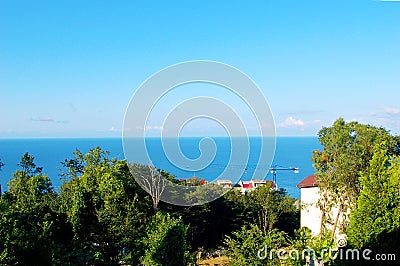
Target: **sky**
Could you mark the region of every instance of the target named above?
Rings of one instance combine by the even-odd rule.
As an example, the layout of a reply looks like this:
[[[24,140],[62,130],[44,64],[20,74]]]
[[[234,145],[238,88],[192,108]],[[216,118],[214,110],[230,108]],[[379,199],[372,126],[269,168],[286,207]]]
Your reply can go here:
[[[275,120],[277,136],[315,136],[322,127],[329,126],[338,118],[385,127],[394,134],[400,134],[400,1],[356,0],[231,1],[0,1],[0,138],[121,137],[125,111],[137,88],[149,77],[165,67],[190,60],[210,60],[228,64],[244,72],[259,86],[268,102]],[[163,99],[165,105],[154,109],[153,117],[160,117],[179,99],[205,93],[224,101],[233,96],[229,93],[193,85]],[[194,121],[181,131],[189,136],[199,134],[219,135],[222,128],[213,121]],[[147,126],[148,131],[162,131],[162,120],[153,119]],[[231,102],[242,110],[236,99]]]

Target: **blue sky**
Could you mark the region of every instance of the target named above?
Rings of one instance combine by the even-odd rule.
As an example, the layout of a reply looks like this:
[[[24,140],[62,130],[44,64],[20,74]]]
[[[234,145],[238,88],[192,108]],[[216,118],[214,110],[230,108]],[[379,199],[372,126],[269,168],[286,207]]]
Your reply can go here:
[[[255,81],[265,94],[274,115],[278,135],[300,136],[315,135],[322,126],[329,126],[338,117],[386,127],[396,134],[400,134],[400,2],[390,2],[366,0],[318,1],[297,0],[293,1],[61,1],[1,1],[0,6],[0,109],[2,116],[0,126],[0,138],[31,137],[120,137],[125,110],[136,88],[153,73],[172,64],[190,60],[212,60],[229,64],[243,71]],[[218,134],[212,122],[208,134]],[[155,124],[149,127],[158,131],[161,125]],[[185,132],[193,134],[189,128]]]

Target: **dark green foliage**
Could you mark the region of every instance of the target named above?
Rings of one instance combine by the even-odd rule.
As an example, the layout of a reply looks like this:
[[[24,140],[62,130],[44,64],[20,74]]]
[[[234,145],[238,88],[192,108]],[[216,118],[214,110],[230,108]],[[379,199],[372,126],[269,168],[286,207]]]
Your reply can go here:
[[[3,169],[1,168],[5,166],[5,164],[1,161],[1,157],[0,159],[0,171]],[[0,197],[2,193],[2,188],[0,184]]]
[[[400,223],[399,172],[400,137],[391,135],[386,129],[360,124],[356,122],[346,122],[342,119],[338,119],[331,127],[323,128],[319,133],[319,139],[323,147],[323,151],[314,151],[313,158],[317,178],[320,182],[321,198],[320,205],[323,217],[321,225],[331,222],[334,226],[332,231],[330,240],[332,240],[336,227],[341,232],[347,233],[349,238],[349,248],[355,248],[359,249],[370,248],[375,253],[395,253],[399,256]],[[344,214],[346,219],[348,211],[350,211],[350,225],[346,222],[338,223],[339,214]],[[334,205],[340,209],[334,217],[330,217],[329,213]],[[345,265],[347,263],[335,261],[335,264]],[[324,236],[324,229],[319,233]],[[354,261],[349,265],[357,265]]]
[[[282,228],[291,234],[297,226],[297,220],[291,219],[299,214],[294,205],[294,199],[287,197],[285,191],[277,191],[270,188],[262,188],[245,195],[233,190],[213,202],[189,207],[181,207],[160,203],[157,211],[153,209],[152,199],[136,182],[130,171],[126,162],[108,158],[108,153],[97,148],[84,155],[78,151],[74,152],[74,157],[63,162],[63,184],[59,193],[54,192],[50,178],[42,172],[42,168],[36,166],[33,155],[24,154],[19,165],[22,169],[16,171],[8,185],[8,191],[0,197],[0,265],[117,265],[123,262],[130,265],[185,265],[192,261],[194,252],[200,248],[211,251],[222,245],[225,238],[246,225],[249,229],[254,223],[274,235],[278,232],[275,228]],[[203,186],[199,186],[190,196],[198,200],[204,197]],[[185,184],[164,171],[157,170],[164,177],[178,184]],[[202,185],[201,179],[191,179],[196,185]],[[222,188],[215,186],[216,194]],[[267,221],[266,226],[262,227],[263,221]]]
[[[84,155],[77,151],[74,159],[66,162],[67,172],[63,175],[71,179],[65,180],[59,195],[53,192],[52,185],[47,175],[42,175],[41,168],[36,167],[33,156],[25,153],[19,165],[22,169],[15,172],[12,179],[9,183],[8,190],[0,199],[0,264],[45,265],[55,264],[72,265],[110,265],[117,264],[121,261],[137,264],[144,251],[140,240],[143,236],[146,222],[151,219],[151,203],[149,197],[137,184],[131,175],[125,162],[107,159],[107,153],[98,148]]]
[[[186,265],[186,260],[185,256],[186,248],[186,233],[187,229],[183,224],[180,219],[174,218],[168,214],[164,214],[161,212],[157,212],[153,219],[146,228],[146,234],[143,239],[144,251],[145,249],[144,256],[141,257],[141,262],[143,265],[156,266],[169,266],[167,265],[176,266],[181,266]]]
[[[319,133],[319,140],[323,147],[322,151],[318,150],[314,151],[312,159],[314,163],[316,177],[319,182],[319,186],[322,196],[319,203],[322,211],[322,219],[321,234],[323,234],[324,225],[328,223],[333,223],[333,233],[337,227],[341,232],[346,231],[346,225],[337,223],[340,215],[345,215],[356,208],[357,200],[360,195],[362,188],[360,181],[360,175],[369,171],[370,165],[370,161],[374,153],[375,144],[384,141],[387,145],[386,153],[393,156],[399,152],[399,139],[390,135],[388,131],[382,128],[378,128],[373,126],[360,124],[356,122],[345,122],[341,117],[330,127],[323,128]],[[330,212],[335,205],[339,210],[335,217],[330,217]]]
[[[189,226],[187,233],[188,242],[192,251],[196,251],[200,248],[204,248],[208,250],[216,247],[222,243],[224,236],[231,233],[235,229],[240,228],[242,221],[236,220],[237,213],[234,212],[231,207],[231,203],[224,196],[214,201],[206,204],[187,207],[174,207],[170,205],[161,204],[161,208],[168,211],[172,215],[175,217],[181,217],[184,224]],[[237,227],[236,223],[240,223]]]
[[[400,168],[400,162],[398,157],[389,156],[386,141],[375,145],[375,152],[371,161],[369,172],[361,175],[360,180],[362,191],[357,203],[357,208],[351,215],[351,219],[349,231],[349,239],[351,244],[359,249],[368,248],[377,252],[395,252],[400,256]]]
[[[2,196],[0,200],[0,263],[5,264],[40,265],[49,264],[53,261],[57,261],[65,251],[69,244],[68,226],[63,218],[55,211],[54,206],[56,195],[53,191],[51,183],[47,175],[42,175],[34,163],[34,158],[27,153],[22,157],[20,165],[23,171],[17,171],[13,174],[13,178],[9,183],[9,191]]]
[[[229,206],[233,211],[234,215],[232,218],[235,226],[239,226],[239,228],[235,228],[235,231],[245,224],[255,224],[265,233],[275,228],[282,230],[289,234],[293,234],[294,229],[298,228],[299,222],[299,210],[296,208],[295,199],[289,197],[284,189],[277,190],[271,187],[270,183],[267,184],[256,189],[244,195],[237,191],[231,191],[224,196],[228,202]]]
[[[374,146],[376,142],[383,141],[387,142],[389,149],[387,150],[388,154],[395,154],[398,150],[397,142],[395,138],[389,134],[389,132],[382,128],[378,128],[373,126],[360,124],[356,122],[346,122],[340,118],[333,123],[332,127],[323,128],[319,133],[319,140],[323,147],[323,151],[315,150],[313,156],[314,166],[318,177],[321,183],[321,186],[325,187],[337,196],[346,194],[346,198],[353,204],[359,195],[361,190],[359,182],[359,178],[360,172],[368,170],[370,161],[374,152]]]
[[[231,260],[231,265],[275,265],[279,263],[275,253],[270,259],[269,251],[266,259],[259,259],[257,252],[266,247],[270,250],[282,248],[289,245],[289,237],[288,233],[293,234],[294,230],[299,227],[299,211],[295,206],[295,200],[287,196],[283,189],[279,190],[272,188],[271,184],[267,184],[256,189],[244,195],[236,191],[232,191],[225,196],[236,205],[235,210],[238,211],[238,220],[242,221],[242,227],[234,231],[232,235],[228,235],[224,241],[224,245]],[[286,232],[280,230],[287,230]]]
[[[86,259],[85,263],[103,264],[107,265],[116,264],[121,260],[128,261],[133,264],[137,264],[143,247],[138,240],[143,236],[145,223],[150,219],[151,203],[149,197],[136,183],[124,161],[109,160],[106,153],[97,148],[84,156],[77,152],[72,166],[84,166],[83,172],[75,168],[70,169],[68,175],[73,176],[78,173],[83,173],[76,178],[72,179],[61,188],[60,198],[60,210],[67,215],[67,219],[72,227],[74,244],[73,257],[77,254],[84,254]]]
[[[30,177],[36,174],[40,174],[42,172],[42,168],[40,167],[36,167],[36,164],[32,161],[34,161],[34,157],[27,152],[21,157],[21,160],[19,164],[18,162],[18,167],[19,165],[22,169],[22,173],[23,172]]]
[[[234,266],[251,265],[279,265],[279,260],[277,257],[275,252],[269,253],[273,249],[277,250],[288,245],[288,240],[287,236],[284,232],[277,230],[270,230],[266,235],[255,225],[251,225],[249,226],[244,226],[238,231],[234,232],[232,236],[227,237],[224,242],[226,248],[227,254],[230,259],[230,265]]]

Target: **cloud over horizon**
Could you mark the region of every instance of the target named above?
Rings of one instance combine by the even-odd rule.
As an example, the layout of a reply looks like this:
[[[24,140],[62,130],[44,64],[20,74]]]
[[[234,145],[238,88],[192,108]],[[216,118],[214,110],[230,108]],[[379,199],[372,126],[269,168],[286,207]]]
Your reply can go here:
[[[34,122],[38,122],[55,123],[67,123],[70,121],[62,120],[55,120],[54,118],[50,117],[44,117],[32,118],[31,116],[30,120]]]
[[[303,120],[299,119],[296,119],[291,116],[287,118],[282,122],[278,124],[278,127],[286,128],[293,127],[301,127],[306,125],[306,124]]]
[[[388,114],[393,115],[400,114],[400,110],[399,108],[391,107],[385,107],[384,110],[385,113]]]

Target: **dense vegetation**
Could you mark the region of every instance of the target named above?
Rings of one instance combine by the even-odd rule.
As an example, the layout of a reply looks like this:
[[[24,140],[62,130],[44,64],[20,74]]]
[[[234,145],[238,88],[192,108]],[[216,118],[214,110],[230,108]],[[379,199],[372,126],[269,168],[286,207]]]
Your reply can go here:
[[[332,241],[335,232],[345,233],[348,238],[347,248],[354,248],[360,250],[371,249],[374,253],[395,254],[398,261],[400,254],[400,161],[400,137],[391,135],[386,129],[352,122],[346,122],[340,118],[334,122],[331,127],[323,128],[319,133],[319,140],[323,147],[321,151],[317,150],[313,152],[312,159],[314,163],[315,174],[319,182],[320,196],[319,206],[322,212],[320,236],[329,235]],[[345,222],[339,223],[339,218],[342,214],[345,218]],[[337,207],[338,211],[332,214],[332,207]],[[364,266],[368,261],[359,261]],[[376,261],[371,263],[376,266]],[[351,265],[357,264],[353,261]]]
[[[245,196],[236,191],[232,191],[216,201],[199,206],[181,207],[160,203],[155,210],[151,198],[135,181],[130,172],[126,162],[108,158],[108,153],[97,148],[84,155],[77,150],[73,159],[65,160],[63,173],[64,183],[59,192],[55,192],[49,177],[34,162],[34,157],[27,153],[22,156],[19,168],[14,174],[8,185],[8,191],[2,195],[0,202],[0,264],[47,265],[53,264],[74,265],[116,265],[122,263],[133,265],[185,265],[192,262],[197,250],[204,250],[203,254],[212,252],[223,244],[225,236],[236,230],[255,223],[266,232],[278,227],[290,233],[298,223],[298,211],[294,206],[294,199],[288,197],[283,190],[275,191],[268,188],[263,188]],[[167,172],[160,171],[166,178],[171,179]],[[192,180],[192,184],[199,180]]]
[[[56,192],[50,179],[34,161],[34,157],[27,153],[23,155],[18,167],[8,184],[8,190],[0,197],[0,265],[11,265],[195,265],[197,260],[207,255],[223,255],[229,258],[229,265],[305,265],[305,259],[288,257],[282,262],[275,253],[273,257],[259,258],[264,248],[287,251],[291,249],[303,250],[310,247],[319,252],[325,264],[344,263],[325,258],[322,249],[335,246],[332,232],[323,226],[319,236],[314,236],[305,228],[300,229],[298,203],[282,189],[278,190],[266,185],[244,195],[233,189],[222,197],[210,203],[188,207],[173,206],[162,202],[155,204],[152,198],[135,181],[125,161],[110,159],[108,153],[97,147],[86,154],[76,151],[72,159],[66,159],[62,164],[63,186]],[[348,123],[339,118],[331,127],[322,129],[318,135],[324,150],[315,151],[312,158],[320,184],[324,217],[323,225],[330,222],[348,235],[350,248],[368,248],[385,252],[398,252],[400,231],[400,185],[399,138],[391,136],[386,130],[354,122]],[[350,223],[338,224],[336,217],[328,217],[329,209],[336,204],[342,213],[351,208]],[[161,176],[178,183],[183,183],[164,171],[156,170]],[[195,178],[190,184],[203,183]],[[0,160],[0,170],[3,165]]]

